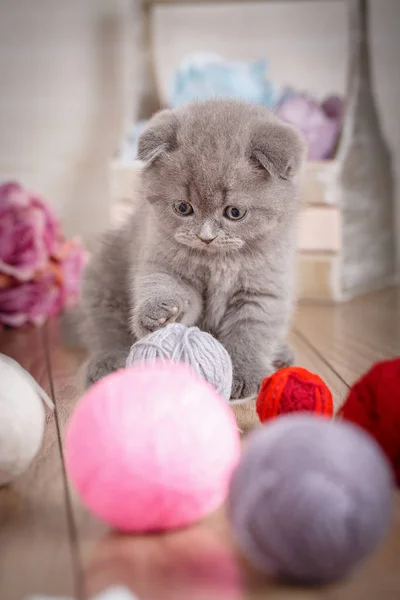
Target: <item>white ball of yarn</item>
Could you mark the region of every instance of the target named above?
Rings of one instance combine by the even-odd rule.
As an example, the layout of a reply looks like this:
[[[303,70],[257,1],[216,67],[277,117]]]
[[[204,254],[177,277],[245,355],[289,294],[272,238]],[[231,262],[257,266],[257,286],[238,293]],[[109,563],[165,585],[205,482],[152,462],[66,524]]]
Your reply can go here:
[[[31,376],[15,361],[0,353],[0,379],[1,383],[0,392],[0,486],[9,483],[26,470],[40,448],[43,438],[45,422],[45,410],[43,405],[42,398],[52,407],[51,401]]]
[[[189,364],[197,374],[214,386],[219,393],[229,402],[232,386],[232,364],[230,356],[224,347],[210,334],[202,331],[197,327],[190,327],[177,323],[172,323],[133,344],[125,365],[130,368],[135,362],[161,360],[169,360]]]

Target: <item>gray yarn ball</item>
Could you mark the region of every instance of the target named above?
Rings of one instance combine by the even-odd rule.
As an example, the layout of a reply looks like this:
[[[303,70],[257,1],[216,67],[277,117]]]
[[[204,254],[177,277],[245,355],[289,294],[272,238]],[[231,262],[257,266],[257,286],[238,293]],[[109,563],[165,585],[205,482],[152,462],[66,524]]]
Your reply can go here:
[[[250,435],[241,460],[232,477],[228,502],[229,516],[238,542],[251,562],[267,574],[293,582],[313,584],[330,582],[344,577],[375,549],[386,532],[394,504],[394,482],[390,466],[376,442],[358,427],[343,421],[330,421],[322,417],[295,414],[280,417]]]
[[[130,367],[135,363],[141,361],[168,360],[189,364],[197,374],[214,386],[219,393],[229,402],[232,386],[232,364],[230,356],[224,347],[210,334],[202,331],[196,327],[190,327],[177,323],[172,323],[133,344],[126,362],[126,367]]]

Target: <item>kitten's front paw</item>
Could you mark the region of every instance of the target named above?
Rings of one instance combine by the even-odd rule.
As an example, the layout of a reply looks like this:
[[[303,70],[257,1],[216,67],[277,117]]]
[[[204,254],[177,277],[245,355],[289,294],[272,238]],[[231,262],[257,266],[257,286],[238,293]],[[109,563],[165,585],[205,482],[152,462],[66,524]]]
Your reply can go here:
[[[268,366],[259,366],[252,364],[242,365],[234,365],[233,372],[233,381],[231,397],[233,399],[240,399],[257,396],[257,395],[263,379],[271,374],[275,370],[272,365]]]
[[[153,332],[169,323],[182,321],[183,316],[187,313],[189,307],[188,302],[177,296],[172,296],[168,298],[163,297],[163,299],[153,298],[140,305],[135,312],[133,321],[134,323],[134,332],[139,339]]]
[[[273,365],[275,369],[279,369],[291,366],[295,363],[295,355],[293,351],[290,347],[286,342],[281,342],[276,350],[274,354],[273,361]]]
[[[127,352],[117,351],[113,352],[103,352],[95,355],[90,358],[86,366],[85,387],[88,388],[102,378],[111,373],[125,366],[127,356]]]

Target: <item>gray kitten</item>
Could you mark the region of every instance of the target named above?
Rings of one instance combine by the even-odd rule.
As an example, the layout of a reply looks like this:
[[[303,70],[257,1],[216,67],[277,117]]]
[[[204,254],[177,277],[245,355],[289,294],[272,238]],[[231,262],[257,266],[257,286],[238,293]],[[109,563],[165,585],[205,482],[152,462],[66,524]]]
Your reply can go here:
[[[231,355],[234,368],[233,399],[256,394],[263,378],[274,371],[274,361],[290,363],[293,355],[284,342],[292,307],[292,275],[300,172],[305,152],[304,142],[297,131],[281,122],[268,109],[234,101],[213,100],[162,111],[153,117],[139,140],[138,157],[144,161],[142,203],[130,221],[118,230],[109,232],[87,269],[82,292],[85,337],[92,352],[87,371],[88,384],[123,366],[132,343],[169,322],[178,321],[189,326],[196,325],[217,337]]]

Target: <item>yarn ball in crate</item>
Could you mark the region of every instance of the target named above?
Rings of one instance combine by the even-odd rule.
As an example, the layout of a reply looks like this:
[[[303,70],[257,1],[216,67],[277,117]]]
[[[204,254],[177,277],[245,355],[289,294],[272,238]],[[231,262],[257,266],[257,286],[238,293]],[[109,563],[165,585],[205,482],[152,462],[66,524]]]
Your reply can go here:
[[[333,401],[331,392],[322,379],[317,375],[303,368],[297,367],[286,367],[276,372],[263,380],[257,397],[256,410],[261,422],[265,422],[279,415],[294,412],[313,412],[330,418],[333,414]]]
[[[45,424],[45,415],[43,400],[52,408],[52,402],[36,382],[21,365],[7,356],[0,353],[0,485],[8,484],[27,469],[41,447]]]
[[[199,377],[188,365],[166,361],[150,363],[139,363],[128,369],[122,369],[103,378],[88,390],[75,409],[66,435],[66,464],[69,475],[84,504],[99,518],[115,528],[124,531],[151,531],[166,530],[191,524],[215,509],[225,500],[231,473],[239,458],[240,442],[233,411],[212,386]]]
[[[179,66],[173,78],[169,106],[176,108],[193,102],[217,98],[243,100],[248,103],[266,106],[272,109],[276,107],[280,94],[276,85],[267,78],[268,65],[265,59],[250,63],[235,61],[227,61],[216,53],[194,53],[185,58]]]
[[[385,456],[376,442],[361,429],[344,421],[335,421],[312,415],[292,414],[279,417],[266,427],[261,427],[250,435],[239,464],[233,473],[228,501],[228,512],[237,541],[249,559],[260,569],[268,575],[294,582],[312,584],[329,582],[344,577],[375,549],[386,533],[394,505],[394,489],[392,473]]]
[[[126,364],[127,368],[140,361],[169,360],[189,364],[196,372],[200,376],[211,384],[225,399],[229,400],[232,387],[232,364],[230,356],[224,347],[210,334],[202,331],[196,327],[188,327],[179,323],[171,323],[166,326],[152,333],[134,344],[131,349]]]
[[[398,485],[400,485],[400,358],[384,361],[376,364],[353,385],[344,404],[339,413],[341,417],[360,426],[376,439],[392,464]]]

